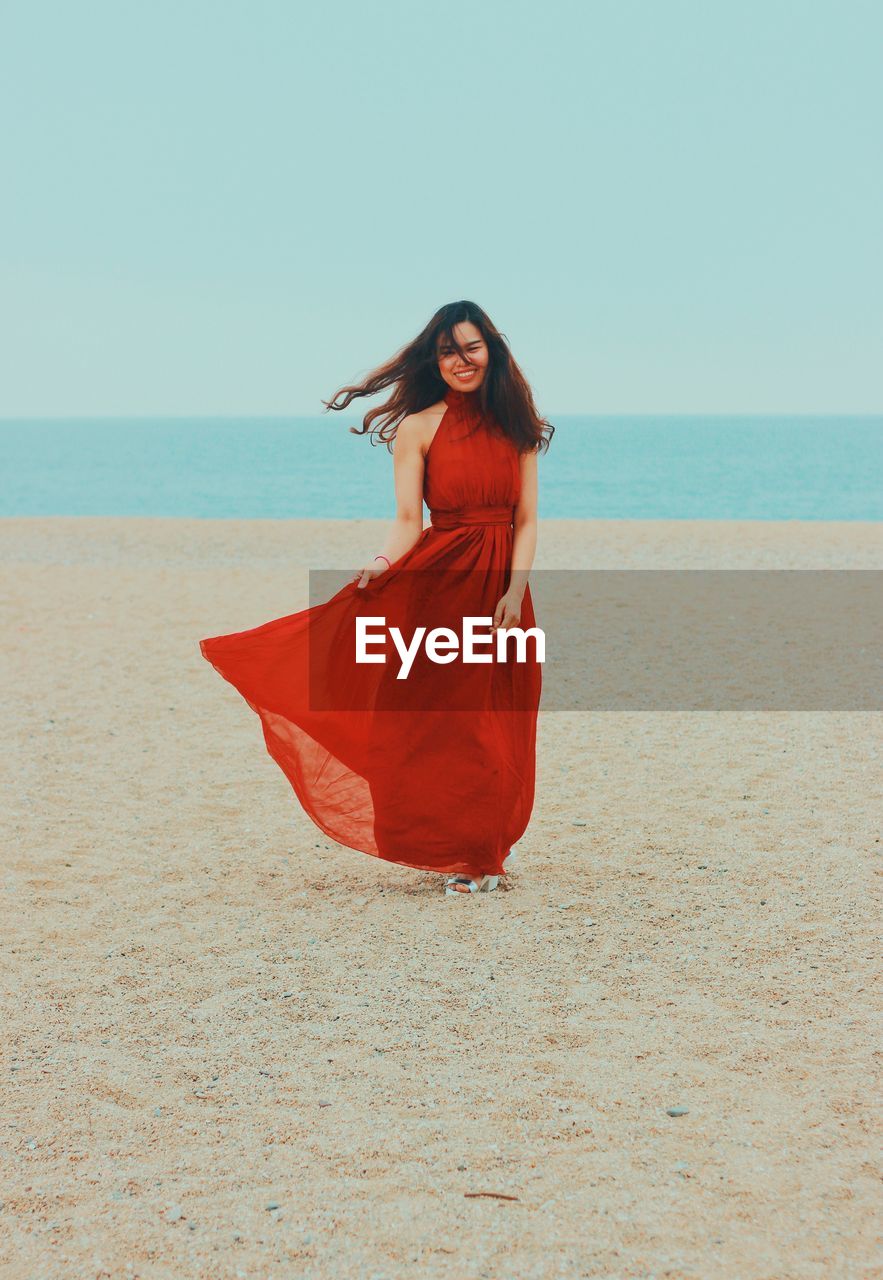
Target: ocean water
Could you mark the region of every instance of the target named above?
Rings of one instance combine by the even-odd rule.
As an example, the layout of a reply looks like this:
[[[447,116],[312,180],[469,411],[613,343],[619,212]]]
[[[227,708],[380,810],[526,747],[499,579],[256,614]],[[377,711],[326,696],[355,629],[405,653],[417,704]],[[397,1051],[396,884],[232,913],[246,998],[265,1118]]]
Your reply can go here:
[[[347,430],[360,419],[319,418],[53,419],[0,420],[0,515],[166,516],[208,518],[391,518],[394,514],[392,454]],[[549,416],[557,428],[549,451],[539,458],[540,518],[883,520],[883,416]]]

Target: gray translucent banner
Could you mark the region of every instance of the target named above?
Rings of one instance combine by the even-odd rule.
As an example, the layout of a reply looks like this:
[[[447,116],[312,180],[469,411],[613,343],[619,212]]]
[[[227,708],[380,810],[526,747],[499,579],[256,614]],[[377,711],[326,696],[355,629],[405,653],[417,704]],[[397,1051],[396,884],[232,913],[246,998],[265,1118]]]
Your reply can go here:
[[[526,599],[545,638],[545,660],[530,671],[515,671],[511,662],[466,669],[459,660],[447,665],[430,665],[422,653],[413,673],[419,679],[404,693],[394,675],[401,665],[391,641],[387,647],[387,668],[371,677],[345,664],[355,656],[355,615],[387,616],[407,642],[416,627],[448,627],[462,633],[464,613],[491,612],[509,581],[500,571],[390,569],[360,590],[353,589],[353,571],[319,570],[310,573],[311,631],[317,642],[310,660],[314,709],[373,710],[378,688],[383,687],[382,709],[395,710],[398,698],[405,710],[475,710],[491,707],[530,711],[536,704],[536,673],[541,673],[541,710],[722,710],[875,711],[883,709],[883,570],[532,570]],[[333,665],[319,646],[338,645]]]

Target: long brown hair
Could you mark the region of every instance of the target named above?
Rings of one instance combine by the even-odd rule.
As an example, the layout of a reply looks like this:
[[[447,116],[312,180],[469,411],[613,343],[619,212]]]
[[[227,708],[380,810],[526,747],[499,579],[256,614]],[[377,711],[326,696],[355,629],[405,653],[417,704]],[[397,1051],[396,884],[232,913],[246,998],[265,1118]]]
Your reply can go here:
[[[438,369],[438,351],[442,342],[448,343],[468,362],[462,346],[455,338],[454,327],[467,320],[479,329],[488,348],[488,363],[484,378],[476,393],[482,411],[490,416],[522,452],[547,450],[555,428],[538,414],[529,384],[511,354],[506,337],[496,328],[482,308],[473,302],[462,300],[441,306],[418,336],[356,385],[343,387],[328,401],[322,401],[327,410],[344,410],[355,398],[372,395],[388,387],[395,387],[387,402],[366,412],[362,428],[351,427],[350,432],[369,435],[372,443],[384,442],[390,450],[398,425],[404,417],[421,411],[442,399],[448,388]]]

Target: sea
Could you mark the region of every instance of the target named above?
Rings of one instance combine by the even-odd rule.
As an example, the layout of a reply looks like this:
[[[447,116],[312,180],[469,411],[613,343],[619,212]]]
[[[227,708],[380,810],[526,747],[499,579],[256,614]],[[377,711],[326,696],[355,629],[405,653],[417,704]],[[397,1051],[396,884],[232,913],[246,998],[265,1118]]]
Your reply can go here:
[[[392,453],[348,429],[361,419],[316,417],[0,419],[0,516],[143,516],[217,519],[392,518],[395,512]],[[548,451],[539,457],[539,518],[790,520],[880,521],[883,517],[883,416],[549,415],[556,430]]]

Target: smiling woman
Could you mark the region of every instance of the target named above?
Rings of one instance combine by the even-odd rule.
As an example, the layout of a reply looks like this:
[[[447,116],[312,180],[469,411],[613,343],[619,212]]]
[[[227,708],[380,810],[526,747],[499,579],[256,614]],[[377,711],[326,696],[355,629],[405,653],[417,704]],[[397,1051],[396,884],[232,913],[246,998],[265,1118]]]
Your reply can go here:
[[[526,830],[534,802],[536,723],[542,682],[538,654],[522,662],[462,663],[416,662],[410,679],[398,680],[387,664],[356,662],[353,641],[358,626],[381,616],[405,634],[462,631],[465,618],[490,619],[492,629],[536,628],[528,579],[537,537],[537,455],[554,429],[537,414],[529,388],[500,333],[475,303],[460,302],[441,308],[418,337],[359,386],[343,388],[326,407],[343,410],[355,397],[394,388],[386,403],[365,415],[362,434],[373,432],[390,447],[393,440],[397,515],[382,549],[331,600],[244,632],[201,640],[201,652],[260,716],[267,750],[286,774],[307,813],[321,829],[342,845],[406,866],[449,874],[447,893],[494,889],[511,847]],[[431,526],[423,530],[422,501],[430,508]]]
[[[480,384],[488,362],[488,348],[480,331],[476,326],[467,322],[462,325],[461,343],[462,353],[447,339],[443,339],[439,347],[439,365],[442,372],[452,376],[464,390],[474,389]]]

